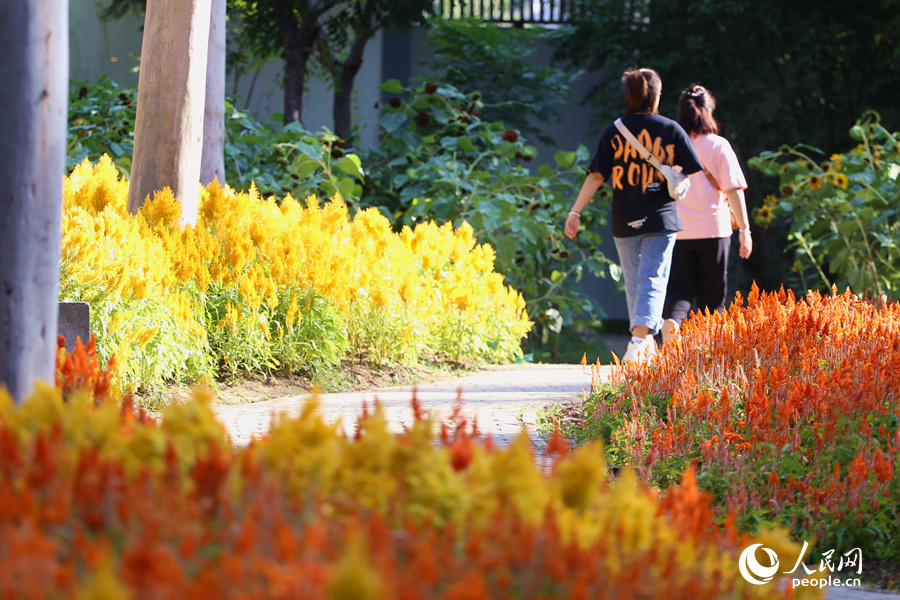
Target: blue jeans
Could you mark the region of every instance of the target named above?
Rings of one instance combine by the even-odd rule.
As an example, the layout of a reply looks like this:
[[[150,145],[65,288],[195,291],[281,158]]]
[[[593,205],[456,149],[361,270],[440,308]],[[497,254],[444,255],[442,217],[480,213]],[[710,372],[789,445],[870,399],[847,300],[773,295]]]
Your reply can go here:
[[[621,238],[614,238],[624,276],[628,311],[631,331],[637,326],[646,326],[654,336],[662,326],[662,315],[676,234],[675,232],[650,234]]]

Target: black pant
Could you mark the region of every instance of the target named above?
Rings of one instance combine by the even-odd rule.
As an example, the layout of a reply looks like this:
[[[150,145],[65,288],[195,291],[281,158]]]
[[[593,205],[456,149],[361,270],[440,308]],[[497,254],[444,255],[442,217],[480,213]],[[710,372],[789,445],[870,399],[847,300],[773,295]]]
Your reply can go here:
[[[673,250],[672,263],[663,312],[663,319],[672,319],[681,324],[689,314],[695,300],[698,310],[720,311],[724,309],[727,286],[727,268],[730,246],[730,237],[720,238],[677,240]]]

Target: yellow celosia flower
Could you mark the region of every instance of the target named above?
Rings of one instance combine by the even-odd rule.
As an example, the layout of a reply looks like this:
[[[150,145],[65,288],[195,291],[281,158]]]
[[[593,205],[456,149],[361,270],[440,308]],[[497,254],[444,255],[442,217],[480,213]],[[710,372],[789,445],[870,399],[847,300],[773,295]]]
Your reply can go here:
[[[117,576],[110,560],[104,560],[90,575],[74,595],[75,600],[129,600],[132,596],[129,591],[129,587]]]
[[[383,585],[379,574],[368,558],[365,550],[364,543],[360,537],[352,537],[336,566],[329,585],[327,595],[328,600],[381,600]]]
[[[292,329],[300,315],[297,305],[290,307],[291,294],[298,290],[320,293],[348,319],[346,333],[358,352],[371,353],[379,360],[418,356],[424,351],[457,353],[462,334],[485,340],[469,347],[490,353],[490,343],[506,340],[494,360],[521,352],[517,337],[527,332],[523,298],[502,286],[502,276],[493,272],[494,252],[490,246],[476,244],[471,226],[464,224],[456,231],[452,224],[421,223],[396,235],[383,215],[375,209],[363,210],[351,220],[345,203],[338,198],[322,204],[315,196],[300,202],[288,196],[280,202],[260,198],[255,188],[243,194],[215,182],[201,192],[197,227],[178,227],[179,204],[164,190],[143,206],[138,218],[126,213],[127,182],[121,179],[112,162],[105,158],[95,165],[83,163],[66,179],[60,290],[71,290],[67,299],[103,302],[105,318],[117,320],[98,340],[104,355],[115,351],[130,385],[153,367],[155,359],[139,351],[161,319],[170,320],[159,343],[171,352],[176,339],[186,357],[194,346],[206,344],[204,297],[212,286],[232,302],[207,327],[218,336],[232,336],[249,327],[258,333],[263,327],[260,314],[270,321],[278,305],[289,304],[284,320],[270,325],[263,336]],[[141,322],[150,306],[164,308],[164,317]],[[448,309],[465,314],[451,325],[444,318]],[[126,340],[121,332],[133,332]]]

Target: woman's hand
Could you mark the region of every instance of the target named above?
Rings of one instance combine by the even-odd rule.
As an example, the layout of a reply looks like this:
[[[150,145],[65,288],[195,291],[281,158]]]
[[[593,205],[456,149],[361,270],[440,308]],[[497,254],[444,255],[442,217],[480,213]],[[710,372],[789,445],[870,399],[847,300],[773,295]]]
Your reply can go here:
[[[602,186],[604,181],[603,176],[596,172],[589,172],[586,176],[578,195],[573,205],[566,220],[564,232],[567,237],[574,240],[577,236],[578,230],[580,223],[580,214],[585,208],[593,195]]]
[[[566,220],[565,227],[565,235],[571,239],[575,239],[578,232],[578,228],[580,224],[580,216],[574,212],[570,212]]]
[[[749,230],[739,230],[739,256],[744,259],[748,259],[752,252],[752,238]]]

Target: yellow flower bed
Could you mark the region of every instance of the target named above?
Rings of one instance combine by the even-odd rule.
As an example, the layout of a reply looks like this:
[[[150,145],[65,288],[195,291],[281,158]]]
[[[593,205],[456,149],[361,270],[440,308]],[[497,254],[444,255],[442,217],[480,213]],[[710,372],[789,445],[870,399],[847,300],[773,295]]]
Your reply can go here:
[[[280,368],[317,370],[335,364],[348,353],[377,361],[415,361],[427,353],[492,361],[507,361],[521,354],[519,343],[530,327],[521,295],[503,284],[503,275],[493,272],[494,252],[490,246],[476,244],[471,226],[424,224],[395,233],[377,209],[363,210],[352,218],[340,197],[322,205],[314,196],[301,202],[289,196],[279,201],[260,198],[254,190],[245,194],[214,185],[202,192],[197,227],[178,228],[179,206],[169,190],[160,191],[134,217],[126,212],[127,186],[106,156],[95,165],[85,161],[65,181],[60,297],[91,302],[92,324],[102,354],[116,353],[122,385],[129,387],[171,379],[188,379],[210,374],[214,368],[230,372]]]

